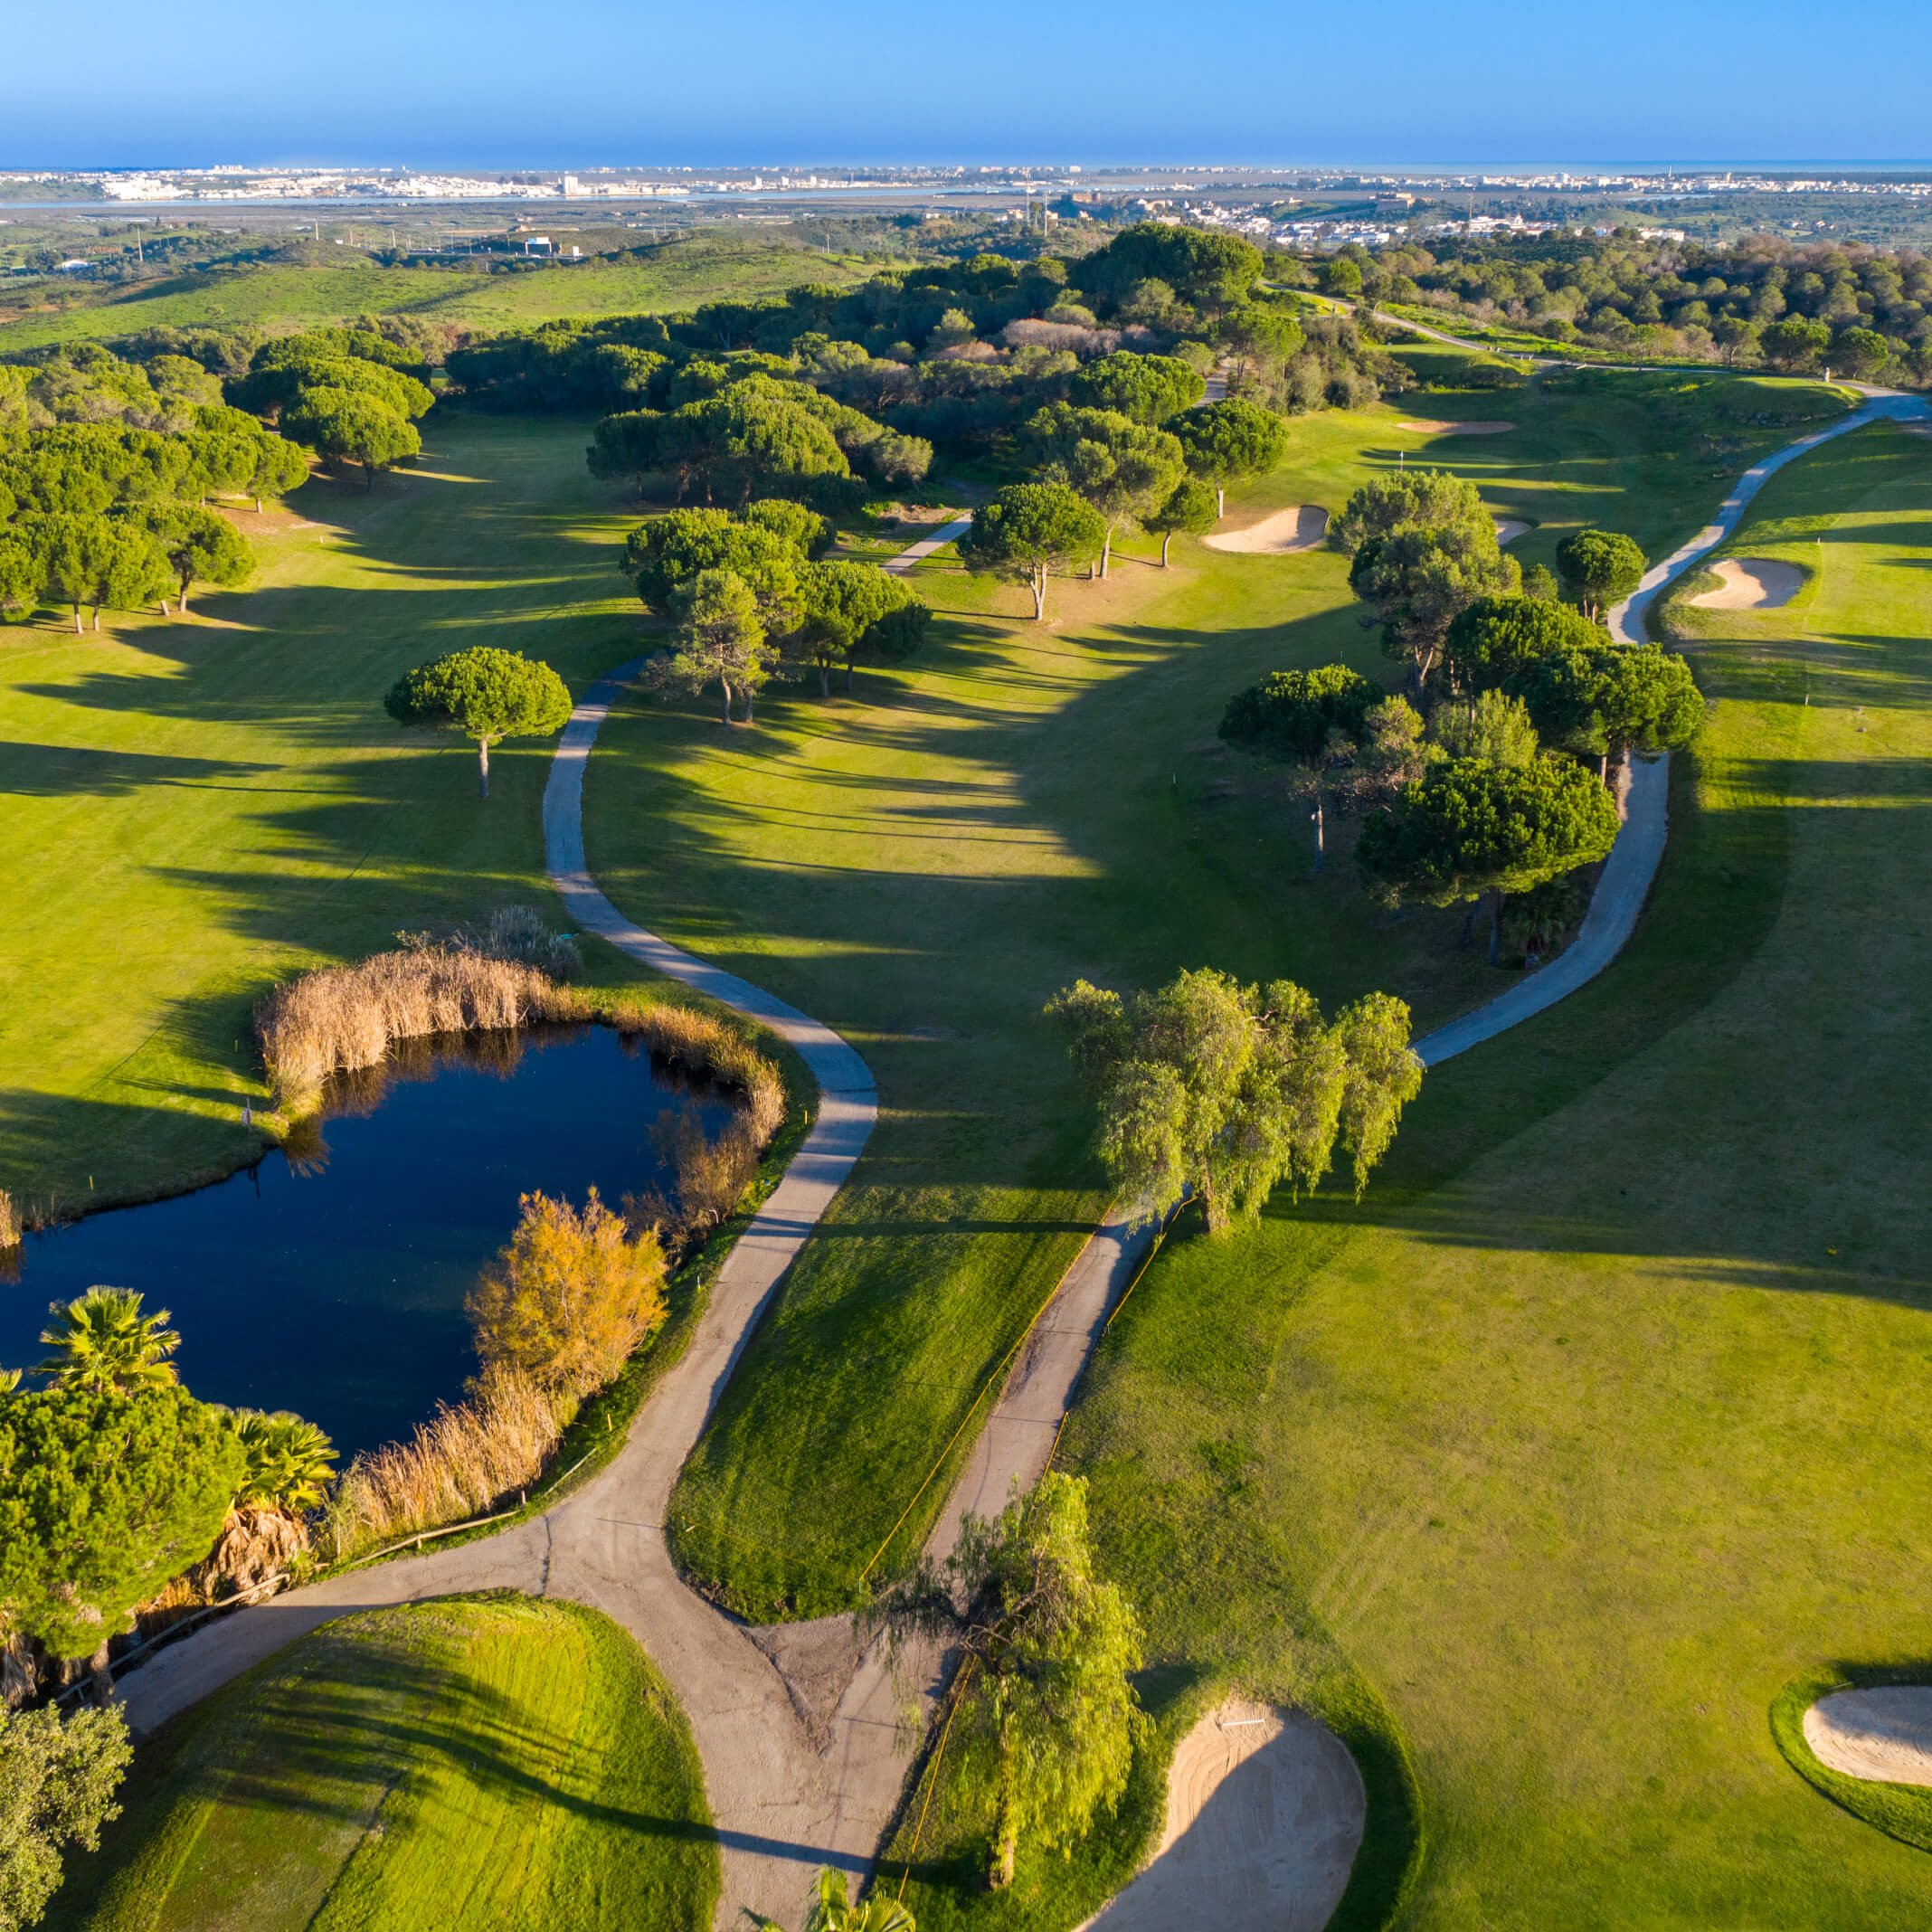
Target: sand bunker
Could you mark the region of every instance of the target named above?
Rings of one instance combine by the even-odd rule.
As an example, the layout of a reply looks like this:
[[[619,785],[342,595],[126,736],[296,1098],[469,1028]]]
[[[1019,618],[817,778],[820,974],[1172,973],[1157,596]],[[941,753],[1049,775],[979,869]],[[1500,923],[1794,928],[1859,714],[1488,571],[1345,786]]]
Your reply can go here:
[[[1435,434],[1492,435],[1512,431],[1518,426],[1514,421],[1496,420],[1447,421],[1425,420],[1402,421],[1398,427],[1407,431]]]
[[[1897,1686],[1834,1692],[1813,1704],[1803,1719],[1804,1736],[1815,1757],[1827,1766],[1860,1779],[1932,1787],[1932,1686]]]
[[[1498,545],[1505,545],[1530,529],[1530,526],[1526,521],[1506,518],[1499,518],[1494,521]]]
[[[1687,600],[1694,607],[1725,610],[1772,609],[1787,603],[1804,582],[1804,573],[1798,566],[1766,559],[1725,559],[1709,567],[1721,582],[1719,588]]]
[[[1359,1774],[1345,1746],[1327,1728],[1307,1715],[1231,1700],[1198,1723],[1178,1747],[1170,1771],[1166,1824],[1159,1851],[1148,1867],[1089,1923],[1098,1932],[1168,1932],[1187,1925],[1213,1925],[1220,1932],[1321,1932],[1342,1895],[1363,1832],[1367,1801]]]
[[[1320,506],[1305,505],[1283,510],[1244,529],[1207,535],[1201,540],[1206,546],[1226,552],[1281,554],[1308,551],[1318,547],[1324,539],[1330,513]]]

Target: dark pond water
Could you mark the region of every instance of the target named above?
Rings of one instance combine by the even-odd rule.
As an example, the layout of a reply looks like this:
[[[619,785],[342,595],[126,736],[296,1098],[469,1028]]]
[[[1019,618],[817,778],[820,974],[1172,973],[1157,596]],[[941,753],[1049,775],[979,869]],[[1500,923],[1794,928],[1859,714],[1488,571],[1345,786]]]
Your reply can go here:
[[[523,1191],[566,1195],[580,1207],[592,1184],[609,1205],[666,1179],[650,1132],[665,1112],[693,1104],[712,1137],[729,1121],[731,1105],[708,1089],[693,1087],[611,1029],[587,1026],[418,1046],[394,1065],[334,1091],[330,1118],[254,1170],[187,1196],[103,1214],[25,1240],[17,1281],[0,1286],[0,1365],[33,1365],[47,1352],[37,1341],[49,1306],[101,1283],[140,1290],[147,1312],[171,1309],[183,1379],[199,1397],[236,1406],[294,1409],[327,1429],[344,1455],[405,1435],[442,1399],[455,1400],[476,1365],[462,1303],[479,1270],[510,1236]]]

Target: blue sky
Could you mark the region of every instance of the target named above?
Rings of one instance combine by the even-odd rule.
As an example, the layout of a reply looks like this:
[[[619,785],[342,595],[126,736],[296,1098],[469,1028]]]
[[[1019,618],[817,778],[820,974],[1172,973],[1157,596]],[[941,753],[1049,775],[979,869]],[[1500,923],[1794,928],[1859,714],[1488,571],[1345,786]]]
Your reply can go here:
[[[330,0],[327,5],[204,0],[183,13],[140,0],[29,0],[9,24],[10,99],[0,121],[0,166],[126,166],[258,160],[530,166],[888,160],[1244,161],[1444,164],[1807,158],[1881,161],[1932,150],[1932,8],[1876,0],[1681,0],[1544,9],[1380,0],[1372,8],[1236,3],[1193,9],[1166,0],[924,8],[845,0],[813,6],[751,0],[674,6],[602,0]]]

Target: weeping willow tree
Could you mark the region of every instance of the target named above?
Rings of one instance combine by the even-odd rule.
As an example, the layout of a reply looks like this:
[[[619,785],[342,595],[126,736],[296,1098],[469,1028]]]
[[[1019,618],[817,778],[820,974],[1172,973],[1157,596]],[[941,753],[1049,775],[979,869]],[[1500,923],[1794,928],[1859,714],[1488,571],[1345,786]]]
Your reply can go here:
[[[1218,970],[1184,971],[1164,988],[1126,999],[1082,980],[1063,991],[1045,1010],[1066,1030],[1075,1064],[1097,1101],[1097,1148],[1128,1206],[1147,1216],[1164,1214],[1191,1192],[1200,1201],[1210,1234],[1257,1215],[1278,1184],[1312,1191],[1331,1170],[1338,1143],[1350,1154],[1357,1198],[1394,1136],[1403,1106],[1419,1092],[1423,1065],[1409,1047],[1409,1009],[1391,995],[1370,993],[1327,1021],[1312,994],[1287,980],[1246,988]]]

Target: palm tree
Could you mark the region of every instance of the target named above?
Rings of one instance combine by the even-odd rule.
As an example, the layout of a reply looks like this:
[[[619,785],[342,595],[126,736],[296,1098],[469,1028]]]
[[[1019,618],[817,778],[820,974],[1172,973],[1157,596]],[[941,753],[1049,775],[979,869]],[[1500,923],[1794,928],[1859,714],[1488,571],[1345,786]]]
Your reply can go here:
[[[267,1510],[293,1517],[319,1507],[334,1473],[336,1455],[331,1441],[318,1426],[287,1410],[266,1414],[243,1409],[235,1417],[235,1430],[246,1454],[243,1478],[232,1506],[236,1511]]]
[[[59,1351],[34,1370],[52,1376],[65,1388],[121,1394],[174,1386],[179,1380],[176,1368],[166,1359],[179,1346],[179,1334],[165,1327],[171,1316],[166,1309],[143,1319],[138,1292],[98,1284],[67,1304],[49,1304],[54,1323],[42,1332],[41,1341]]]
[[[876,1894],[857,1906],[849,1902],[846,1875],[841,1872],[822,1869],[814,1882],[810,1897],[809,1911],[800,1932],[917,1932],[914,1916],[902,1903]],[[764,1932],[785,1932],[777,1920],[753,1915]]]

